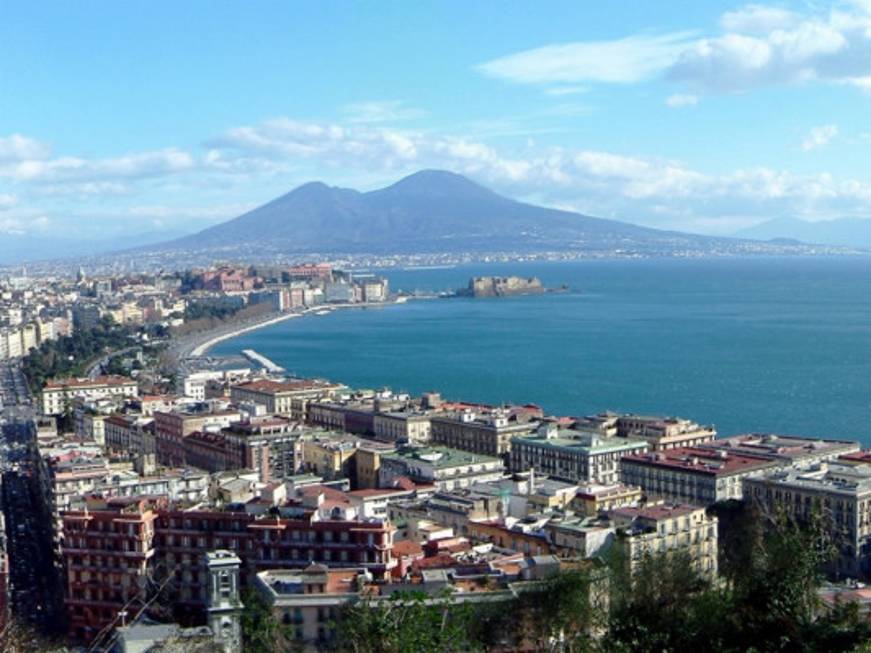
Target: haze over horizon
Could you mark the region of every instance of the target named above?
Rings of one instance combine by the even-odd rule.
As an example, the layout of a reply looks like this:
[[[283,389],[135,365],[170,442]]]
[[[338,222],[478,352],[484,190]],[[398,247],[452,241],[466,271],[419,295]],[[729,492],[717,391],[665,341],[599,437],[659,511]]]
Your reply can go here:
[[[25,3],[7,7],[0,29],[0,78],[5,101],[0,115],[0,236],[97,242],[139,234],[170,239],[233,218],[308,181],[372,191],[422,168],[444,168],[463,174],[504,195],[547,206],[657,228],[727,236],[774,218],[871,218],[871,125],[871,3],[859,1],[821,4],[685,3],[667,6],[550,4],[546,13],[532,6],[497,12],[488,4],[451,2],[434,5],[271,5],[254,12],[242,5],[208,3],[78,6]]]

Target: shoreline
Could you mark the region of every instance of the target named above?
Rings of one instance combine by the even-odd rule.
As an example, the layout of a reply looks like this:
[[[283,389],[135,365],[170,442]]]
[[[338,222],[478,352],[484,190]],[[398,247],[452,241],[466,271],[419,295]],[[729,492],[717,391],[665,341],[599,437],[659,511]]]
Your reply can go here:
[[[195,338],[189,351],[180,353],[179,359],[205,357],[212,348],[218,344],[244,334],[293,319],[324,311],[331,312],[338,309],[375,308],[404,304],[409,298],[404,296],[399,298],[383,302],[373,303],[357,303],[333,304],[311,307],[299,312],[291,312],[274,315],[264,320],[251,324],[239,325],[227,332],[217,333],[201,333],[202,338]]]
[[[299,317],[305,313],[288,313],[276,316],[257,323],[239,327],[229,332],[211,336],[206,340],[198,344],[188,353],[186,357],[204,357],[210,349],[219,343],[237,336],[265,327],[280,323],[293,318]]]

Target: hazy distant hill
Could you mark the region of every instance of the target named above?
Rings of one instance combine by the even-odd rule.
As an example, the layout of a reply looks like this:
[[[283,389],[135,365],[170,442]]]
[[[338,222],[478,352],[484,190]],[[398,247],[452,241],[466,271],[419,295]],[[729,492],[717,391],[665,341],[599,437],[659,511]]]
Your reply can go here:
[[[162,242],[187,234],[190,230],[162,230],[127,235],[89,239],[81,238],[56,237],[51,235],[13,234],[0,234],[0,265],[13,265],[30,261],[92,256],[98,254],[116,251],[122,249]]]
[[[847,218],[811,222],[795,218],[776,218],[736,233],[738,237],[763,240],[778,239],[790,239],[808,243],[817,243],[837,246],[871,248],[871,219]]]
[[[625,223],[531,205],[501,196],[460,175],[444,171],[426,170],[411,175],[386,188],[365,193],[312,182],[230,221],[206,229],[193,235],[162,244],[159,249],[261,251],[291,253],[317,252],[368,253],[444,253],[487,251],[533,251],[579,249],[596,250],[651,250],[671,252],[685,248],[697,250],[722,246],[735,240],[662,231]]]

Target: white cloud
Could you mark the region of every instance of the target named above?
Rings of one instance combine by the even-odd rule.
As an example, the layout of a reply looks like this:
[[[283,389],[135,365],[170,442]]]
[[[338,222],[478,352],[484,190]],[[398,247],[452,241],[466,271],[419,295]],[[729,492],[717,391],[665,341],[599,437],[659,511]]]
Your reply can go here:
[[[14,195],[10,193],[0,193],[0,211],[8,210],[13,207],[18,203],[18,198]]]
[[[0,217],[0,234],[15,235],[23,235],[31,233],[43,234],[48,232],[52,224],[51,220],[46,216],[41,214],[23,214],[19,216],[10,216]]]
[[[660,72],[675,61],[678,55],[690,44],[692,32],[676,32],[662,35],[637,35],[610,41],[578,42],[550,45],[505,56],[480,64],[477,68],[486,75],[521,83],[544,84],[574,84],[584,82],[630,83],[646,79]]]
[[[786,29],[794,26],[799,20],[799,16],[793,12],[782,8],[755,4],[750,4],[742,8],[724,13],[720,21],[723,28],[728,32],[757,33],[765,33],[777,29]]]
[[[668,107],[673,108],[693,107],[697,105],[699,100],[698,96],[690,94],[675,94],[668,97],[665,102]]]
[[[52,158],[25,158],[7,165],[0,166],[0,177],[7,177],[16,181],[31,182],[62,182],[103,181],[111,179],[135,179],[160,176],[193,169],[195,165],[194,158],[188,153],[175,148],[168,148],[163,150],[128,154],[120,157],[91,159],[71,156]]]
[[[833,138],[837,136],[838,132],[838,127],[832,124],[815,127],[811,129],[801,144],[801,148],[806,151],[809,151],[829,144]]]
[[[548,92],[558,93],[561,87],[579,83],[635,83],[662,76],[702,93],[742,92],[766,85],[800,84],[814,81],[854,85],[867,90],[871,87],[871,14],[866,3],[854,3],[826,12],[821,10],[802,14],[777,7],[754,4],[722,14],[720,22],[723,33],[698,39],[695,32],[676,32],[659,35],[638,34],[610,41],[584,41],[549,45],[504,56],[479,65],[476,69],[489,76],[525,84],[554,85]]]
[[[587,87],[575,85],[573,86],[556,86],[545,89],[546,94],[556,97],[560,97],[570,95],[574,95],[587,92]]]
[[[0,137],[0,164],[4,163],[31,160],[39,160],[49,158],[51,150],[49,146],[36,140],[17,134],[12,134],[7,137]]]
[[[416,119],[426,115],[423,110],[407,106],[403,101],[366,101],[347,105],[343,108],[349,123],[371,123],[396,122]]]
[[[739,92],[766,85],[797,84],[818,81],[846,83],[871,75],[871,17],[858,13],[833,12],[826,16],[797,17],[786,25],[768,29],[739,29],[740,21],[731,21],[735,30],[718,37],[702,39],[683,52],[667,73],[669,78],[709,92]]]

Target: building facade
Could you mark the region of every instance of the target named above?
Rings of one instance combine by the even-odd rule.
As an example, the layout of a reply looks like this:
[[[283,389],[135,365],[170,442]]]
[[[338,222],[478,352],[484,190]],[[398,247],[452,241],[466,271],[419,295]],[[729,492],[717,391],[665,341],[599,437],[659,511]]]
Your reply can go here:
[[[532,469],[539,473],[572,483],[588,483],[593,482],[608,485],[616,483],[620,480],[620,467],[623,456],[646,453],[649,445],[646,441],[623,438],[603,438],[595,434],[559,429],[553,423],[542,425],[536,434],[512,439],[511,468],[515,471],[524,471]]]
[[[716,502],[732,499],[739,500],[743,497],[742,480],[748,476],[761,473],[777,467],[777,463],[764,458],[698,448],[663,450],[646,454],[625,456],[621,461],[621,481],[627,485],[639,486],[649,498],[661,498],[669,501],[706,506]]]
[[[103,376],[92,379],[65,379],[49,381],[41,392],[40,403],[42,414],[47,415],[60,415],[65,411],[73,398],[78,397],[90,400],[95,400],[113,397],[136,397],[138,393],[137,382],[129,378],[117,376]]]

